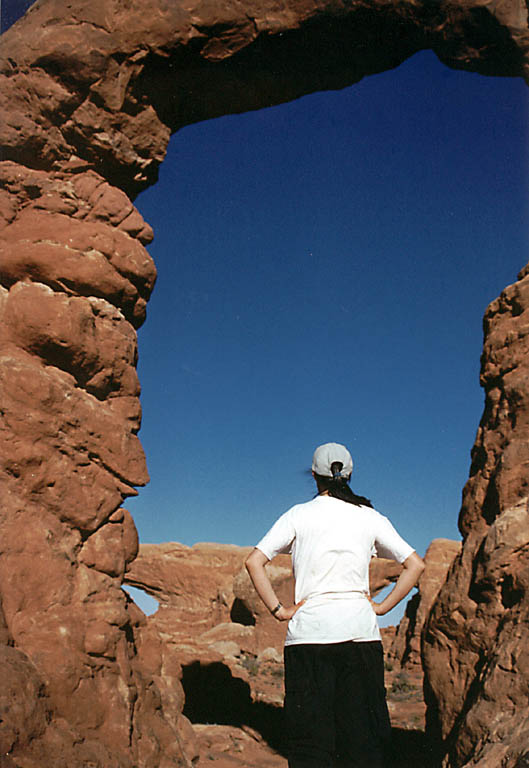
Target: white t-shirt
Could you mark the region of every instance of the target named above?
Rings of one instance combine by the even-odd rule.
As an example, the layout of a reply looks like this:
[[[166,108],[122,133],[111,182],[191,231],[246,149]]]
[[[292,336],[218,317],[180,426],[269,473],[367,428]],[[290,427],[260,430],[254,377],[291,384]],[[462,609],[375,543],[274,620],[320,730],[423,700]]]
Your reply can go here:
[[[347,640],[360,641],[380,640],[380,634],[375,614],[367,597],[369,593],[369,563],[373,554],[403,562],[414,550],[398,534],[388,519],[370,507],[354,505],[326,495],[316,497],[307,503],[296,505],[283,514],[256,546],[269,559],[280,553],[291,553],[295,580],[295,602],[307,600],[289,622],[285,644],[342,642]]]

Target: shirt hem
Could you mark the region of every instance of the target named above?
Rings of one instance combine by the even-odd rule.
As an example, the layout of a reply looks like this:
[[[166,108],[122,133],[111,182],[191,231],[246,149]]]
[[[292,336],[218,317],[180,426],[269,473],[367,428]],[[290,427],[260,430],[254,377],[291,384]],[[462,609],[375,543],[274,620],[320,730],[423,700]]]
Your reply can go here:
[[[289,641],[285,640],[285,647],[292,645],[307,644],[313,645],[320,644],[325,645],[330,644],[341,643],[350,641],[355,642],[366,642],[381,641],[381,635],[376,636],[357,638],[348,636],[340,639],[335,638],[329,639],[316,639],[312,638],[302,639],[297,639]]]

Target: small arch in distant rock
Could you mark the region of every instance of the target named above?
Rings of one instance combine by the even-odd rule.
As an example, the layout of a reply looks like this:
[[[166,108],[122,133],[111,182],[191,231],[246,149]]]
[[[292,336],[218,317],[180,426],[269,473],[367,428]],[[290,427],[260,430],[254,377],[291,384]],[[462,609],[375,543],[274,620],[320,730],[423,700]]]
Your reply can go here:
[[[217,724],[239,726],[248,721],[251,703],[250,686],[240,678],[234,678],[229,668],[220,662],[205,664],[196,661],[182,668],[182,683],[185,695],[185,704],[183,713],[192,723]]]
[[[231,622],[247,626],[255,626],[256,620],[254,616],[243,601],[238,598],[235,598],[230,613],[230,618]]]
[[[191,723],[229,725],[239,727],[247,725],[259,732],[267,743],[281,754],[285,754],[284,734],[281,708],[265,702],[252,700],[249,684],[243,680],[233,676],[231,670],[224,664],[220,662],[205,664],[196,661],[182,667],[182,681],[185,697],[183,713]]]
[[[127,592],[137,606],[148,616],[153,614],[159,609],[159,602],[145,591],[138,588],[127,585],[123,585],[123,589]]]

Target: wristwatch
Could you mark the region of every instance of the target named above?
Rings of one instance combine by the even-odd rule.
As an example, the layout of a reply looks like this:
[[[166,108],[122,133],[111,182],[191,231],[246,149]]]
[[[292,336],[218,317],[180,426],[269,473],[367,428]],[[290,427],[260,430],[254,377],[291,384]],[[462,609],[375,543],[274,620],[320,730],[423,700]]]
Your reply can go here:
[[[271,610],[271,614],[275,617],[277,613],[282,606],[283,605],[279,602],[275,608]]]

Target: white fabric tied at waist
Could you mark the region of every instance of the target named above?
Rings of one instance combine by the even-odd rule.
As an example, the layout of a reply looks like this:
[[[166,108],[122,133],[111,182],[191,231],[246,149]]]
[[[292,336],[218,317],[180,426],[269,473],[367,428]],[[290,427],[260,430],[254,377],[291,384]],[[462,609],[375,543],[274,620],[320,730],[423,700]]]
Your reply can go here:
[[[345,600],[366,598],[369,599],[370,595],[368,590],[353,590],[338,592],[321,592],[315,593],[304,598],[305,602],[312,601],[321,598],[326,602],[330,600]]]
[[[304,643],[332,643],[348,641],[363,641],[380,640],[380,634],[377,623],[377,618],[370,602],[367,588],[336,592],[325,592],[313,593],[306,597],[304,601],[289,622],[285,645]]]

